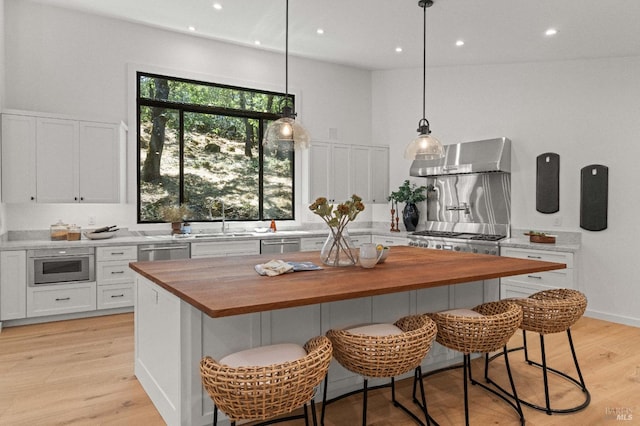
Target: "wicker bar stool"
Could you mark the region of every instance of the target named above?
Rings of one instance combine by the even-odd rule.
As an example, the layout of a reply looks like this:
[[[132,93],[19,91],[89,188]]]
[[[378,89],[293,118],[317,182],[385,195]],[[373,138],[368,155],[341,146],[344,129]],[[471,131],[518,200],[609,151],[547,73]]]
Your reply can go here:
[[[332,345],[328,338],[320,336],[309,340],[303,347],[295,344],[281,344],[259,347],[231,354],[217,361],[207,356],[202,359],[200,365],[202,383],[214,403],[214,414],[213,425],[217,424],[218,408],[227,415],[234,426],[238,420],[262,421],[289,413],[304,405],[304,414],[263,422],[267,424],[303,417],[307,426],[308,422],[307,403],[311,402],[313,425],[317,424],[314,400],[316,388],[326,376],[332,356]]]
[[[429,351],[437,331],[435,323],[427,317],[416,315],[410,315],[400,319],[393,324],[371,324],[344,330],[329,330],[326,334],[333,344],[334,352],[334,358],[346,369],[364,377],[363,389],[340,396],[327,402],[327,385],[324,392],[321,420],[321,424],[324,424],[325,409],[327,404],[359,392],[363,392],[363,405],[362,424],[366,426],[368,382],[368,378],[390,378],[393,405],[399,407],[420,424],[424,424],[421,419],[396,400],[395,387],[395,377],[414,370],[414,377],[419,378],[422,404],[422,409],[427,425],[431,424],[432,420],[428,414],[420,364]]]
[[[468,382],[477,385],[499,397],[511,406],[518,414],[522,425],[525,421],[521,407],[517,399],[513,402],[497,391],[473,379],[470,362],[472,353],[487,353],[502,350],[505,359],[505,363],[513,394],[517,395],[508,360],[506,344],[519,327],[522,320],[522,310],[517,304],[501,301],[482,304],[471,309],[458,309],[426,314],[436,322],[438,329],[437,342],[446,347],[463,353],[463,365],[465,424],[469,424]],[[429,375],[443,370],[437,370],[427,374]]]
[[[527,364],[542,368],[545,398],[545,407],[520,399],[520,402],[532,408],[545,412],[550,415],[554,413],[571,413],[584,409],[589,405],[591,397],[583,378],[576,355],[570,328],[585,312],[587,304],[587,300],[584,294],[576,290],[570,289],[552,289],[538,292],[527,298],[515,299],[508,299],[521,306],[523,313],[523,320],[520,327],[523,332],[523,346],[509,350],[511,351],[524,350],[525,360]],[[544,337],[545,335],[566,331],[571,352],[578,378],[571,377],[566,373],[547,366]],[[584,402],[573,407],[562,409],[551,408],[549,391],[548,370],[576,385],[585,395]],[[541,362],[532,361],[529,357],[526,335],[527,331],[538,333],[540,341]]]

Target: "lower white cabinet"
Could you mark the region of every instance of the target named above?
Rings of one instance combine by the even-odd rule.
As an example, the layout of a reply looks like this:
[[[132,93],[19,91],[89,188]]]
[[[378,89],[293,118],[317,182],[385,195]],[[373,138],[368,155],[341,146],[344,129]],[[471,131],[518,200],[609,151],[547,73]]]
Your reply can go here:
[[[27,317],[33,317],[54,315],[89,311],[96,310],[96,282],[79,283],[52,285],[48,285],[37,287],[27,287]]]
[[[500,280],[500,295],[501,299],[515,297],[527,297],[536,292],[546,290],[558,288],[576,288],[577,277],[573,266],[575,261],[574,257],[574,253],[545,250],[505,247],[501,247],[501,256],[521,258],[553,262],[564,263],[567,265],[566,269],[526,274],[502,278]]]
[[[301,238],[300,251],[320,251],[328,237],[308,237],[306,238]]]
[[[381,244],[385,246],[407,246],[409,242],[409,238],[404,237],[384,236],[382,235],[372,235],[372,243],[377,244]]]
[[[23,249],[19,251],[4,251],[0,253],[0,320],[8,320],[25,318],[27,313],[26,304],[26,290],[27,286],[26,267],[26,253]]]
[[[133,270],[129,268],[129,263],[137,260],[137,246],[115,246],[113,247],[98,247],[96,251],[96,269],[97,291],[97,309],[107,309],[134,306],[135,302],[134,288],[135,276]]]
[[[249,255],[260,254],[260,240],[244,240],[240,241],[225,241],[213,242],[191,243],[191,258],[195,259],[197,258],[218,257],[240,255]]]

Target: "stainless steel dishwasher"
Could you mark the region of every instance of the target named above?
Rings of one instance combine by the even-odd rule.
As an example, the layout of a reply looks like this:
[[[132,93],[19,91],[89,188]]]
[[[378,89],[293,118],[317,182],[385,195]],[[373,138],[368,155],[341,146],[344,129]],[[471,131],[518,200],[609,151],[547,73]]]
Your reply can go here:
[[[300,251],[300,238],[271,238],[269,239],[261,240],[260,249],[261,254],[280,254],[290,252],[295,252]]]
[[[185,259],[190,259],[190,245],[187,243],[174,244],[162,243],[155,243],[151,244],[138,245],[138,261],[157,261],[162,260]]]

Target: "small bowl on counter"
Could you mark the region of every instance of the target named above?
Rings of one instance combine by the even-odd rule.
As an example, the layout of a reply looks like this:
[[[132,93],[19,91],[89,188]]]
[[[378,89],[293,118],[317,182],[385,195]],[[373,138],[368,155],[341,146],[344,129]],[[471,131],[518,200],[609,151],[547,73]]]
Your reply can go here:
[[[113,231],[97,232],[84,232],[84,236],[88,239],[95,240],[107,239],[112,238],[116,234],[118,230],[111,230]]]
[[[388,256],[390,252],[390,248],[386,246],[381,247],[383,248],[378,247],[378,251],[382,250],[382,255],[378,261],[377,263],[380,264],[380,263],[384,263]]]

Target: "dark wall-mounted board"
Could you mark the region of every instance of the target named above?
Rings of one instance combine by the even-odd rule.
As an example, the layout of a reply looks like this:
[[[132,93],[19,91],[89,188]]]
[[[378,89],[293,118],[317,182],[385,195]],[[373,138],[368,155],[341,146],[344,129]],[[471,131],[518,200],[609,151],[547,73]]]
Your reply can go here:
[[[581,169],[581,186],[580,209],[580,226],[584,229],[592,231],[600,231],[607,228],[608,198],[608,167],[601,165],[590,165]]]
[[[560,156],[555,153],[545,153],[537,157],[536,193],[536,210],[542,213],[549,214],[559,212],[559,184]]]

